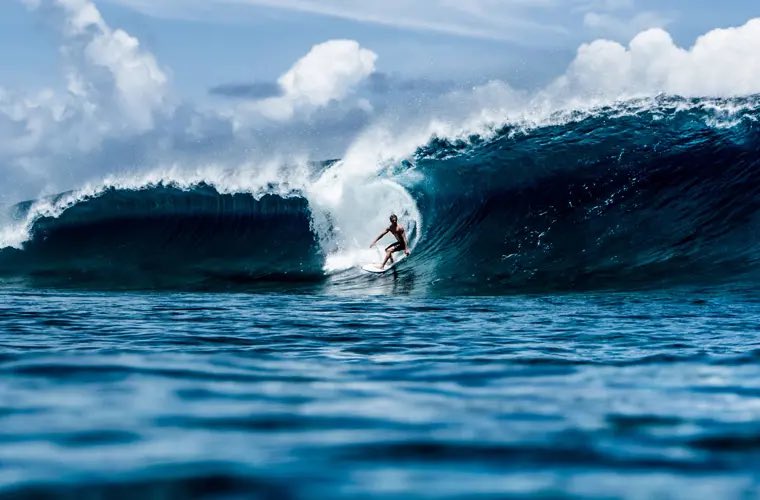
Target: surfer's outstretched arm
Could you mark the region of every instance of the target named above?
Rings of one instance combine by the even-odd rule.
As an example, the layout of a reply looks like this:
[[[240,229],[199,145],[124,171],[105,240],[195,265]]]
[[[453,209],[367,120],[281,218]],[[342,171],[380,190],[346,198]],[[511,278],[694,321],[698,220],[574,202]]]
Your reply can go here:
[[[384,235],[388,233],[389,229],[385,229],[370,245],[370,248],[374,247],[374,246]]]
[[[406,232],[405,230],[402,234],[403,241],[404,243],[404,252],[407,257],[410,253],[409,245],[406,234]]]

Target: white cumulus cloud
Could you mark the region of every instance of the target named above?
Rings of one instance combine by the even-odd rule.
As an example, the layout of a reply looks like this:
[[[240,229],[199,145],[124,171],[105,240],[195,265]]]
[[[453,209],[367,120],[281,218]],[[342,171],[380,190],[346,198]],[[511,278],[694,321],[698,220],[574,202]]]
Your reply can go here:
[[[579,99],[594,98],[621,98],[664,93],[692,97],[719,97],[748,95],[760,92],[760,18],[756,18],[739,27],[713,30],[698,38],[694,45],[688,49],[677,46],[670,35],[662,29],[650,29],[639,34],[626,46],[607,40],[598,40],[580,47],[576,56],[565,75],[558,79],[550,89],[550,93],[559,93]]]
[[[314,46],[285,73],[277,80],[282,91],[282,95],[260,101],[254,105],[263,115],[276,120],[288,120],[298,113],[309,113],[330,103],[344,98],[363,80],[375,71],[376,54],[370,50],[361,47],[355,40],[331,40]]]
[[[38,190],[57,189],[86,168],[80,159],[98,150],[109,140],[121,141],[154,130],[158,119],[172,113],[168,100],[168,78],[151,54],[142,48],[137,39],[122,30],[109,27],[91,0],[24,0],[26,6],[49,19],[58,27],[63,64],[67,85],[65,89],[28,91],[0,90],[0,173],[27,196],[29,185]]]
[[[91,150],[110,136],[144,132],[153,128],[156,116],[166,109],[168,90],[168,79],[151,54],[143,50],[137,40],[125,32],[108,26],[93,3],[88,0],[26,0],[27,5],[33,9],[39,9],[59,23],[67,87],[64,92],[47,89],[33,93],[0,91],[0,121],[4,145],[0,150],[0,155],[13,153],[11,163],[33,165],[36,159],[56,151]]]
[[[152,128],[155,113],[160,112],[166,103],[168,78],[150,53],[142,49],[137,39],[120,29],[112,29],[103,19],[99,11],[90,0],[52,0],[50,6],[61,11],[64,16],[63,34],[65,39],[63,49],[71,63],[68,69],[69,91],[76,96],[102,106],[106,104],[114,105],[123,118],[121,123],[139,131]]]

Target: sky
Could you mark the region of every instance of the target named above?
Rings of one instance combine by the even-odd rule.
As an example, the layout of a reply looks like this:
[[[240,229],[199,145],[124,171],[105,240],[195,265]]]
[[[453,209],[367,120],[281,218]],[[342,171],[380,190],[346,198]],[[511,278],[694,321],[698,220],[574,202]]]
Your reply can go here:
[[[559,74],[570,61],[580,43],[602,37],[624,42],[645,28],[666,27],[680,45],[690,45],[697,36],[713,28],[739,25],[760,14],[760,4],[753,0],[733,0],[716,7],[714,0],[459,0],[395,0],[391,1],[311,0],[99,0],[95,3],[111,26],[119,27],[137,38],[171,72],[174,88],[184,97],[196,100],[245,94],[243,85],[271,83],[314,44],[337,38],[353,39],[378,54],[378,71],[422,85],[424,80],[432,80],[432,91],[447,89],[447,85],[476,83],[499,77],[519,86],[536,86]],[[0,82],[3,86],[44,87],[61,81],[58,41],[51,27],[20,0],[0,1]]]
[[[228,183],[283,179],[282,166],[339,157],[376,168],[388,159],[402,157],[435,135],[456,135],[526,115],[527,110],[563,108],[656,93],[714,97],[760,93],[760,19],[758,0],[734,0],[717,5],[713,0],[160,0],[1,0],[0,5],[0,178],[0,205],[99,183],[119,175],[136,184],[178,178],[196,180],[223,176]]]

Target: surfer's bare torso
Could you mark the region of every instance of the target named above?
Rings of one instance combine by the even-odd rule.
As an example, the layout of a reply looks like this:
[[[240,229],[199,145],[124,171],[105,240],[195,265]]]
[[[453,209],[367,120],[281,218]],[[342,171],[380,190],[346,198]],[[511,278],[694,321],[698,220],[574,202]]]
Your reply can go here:
[[[397,223],[388,227],[387,232],[389,232],[396,238],[397,244],[401,245],[400,251],[406,248],[405,230],[404,227]]]

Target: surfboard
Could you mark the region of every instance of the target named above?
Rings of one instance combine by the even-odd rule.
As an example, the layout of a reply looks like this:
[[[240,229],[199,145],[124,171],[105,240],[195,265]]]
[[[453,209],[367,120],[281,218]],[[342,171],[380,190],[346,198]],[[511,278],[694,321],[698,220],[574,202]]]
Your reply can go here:
[[[379,268],[379,263],[373,263],[362,265],[361,269],[367,272],[378,274],[384,273],[391,269],[406,258],[406,255],[402,253],[403,254],[394,257],[394,263],[388,264],[383,268]]]

